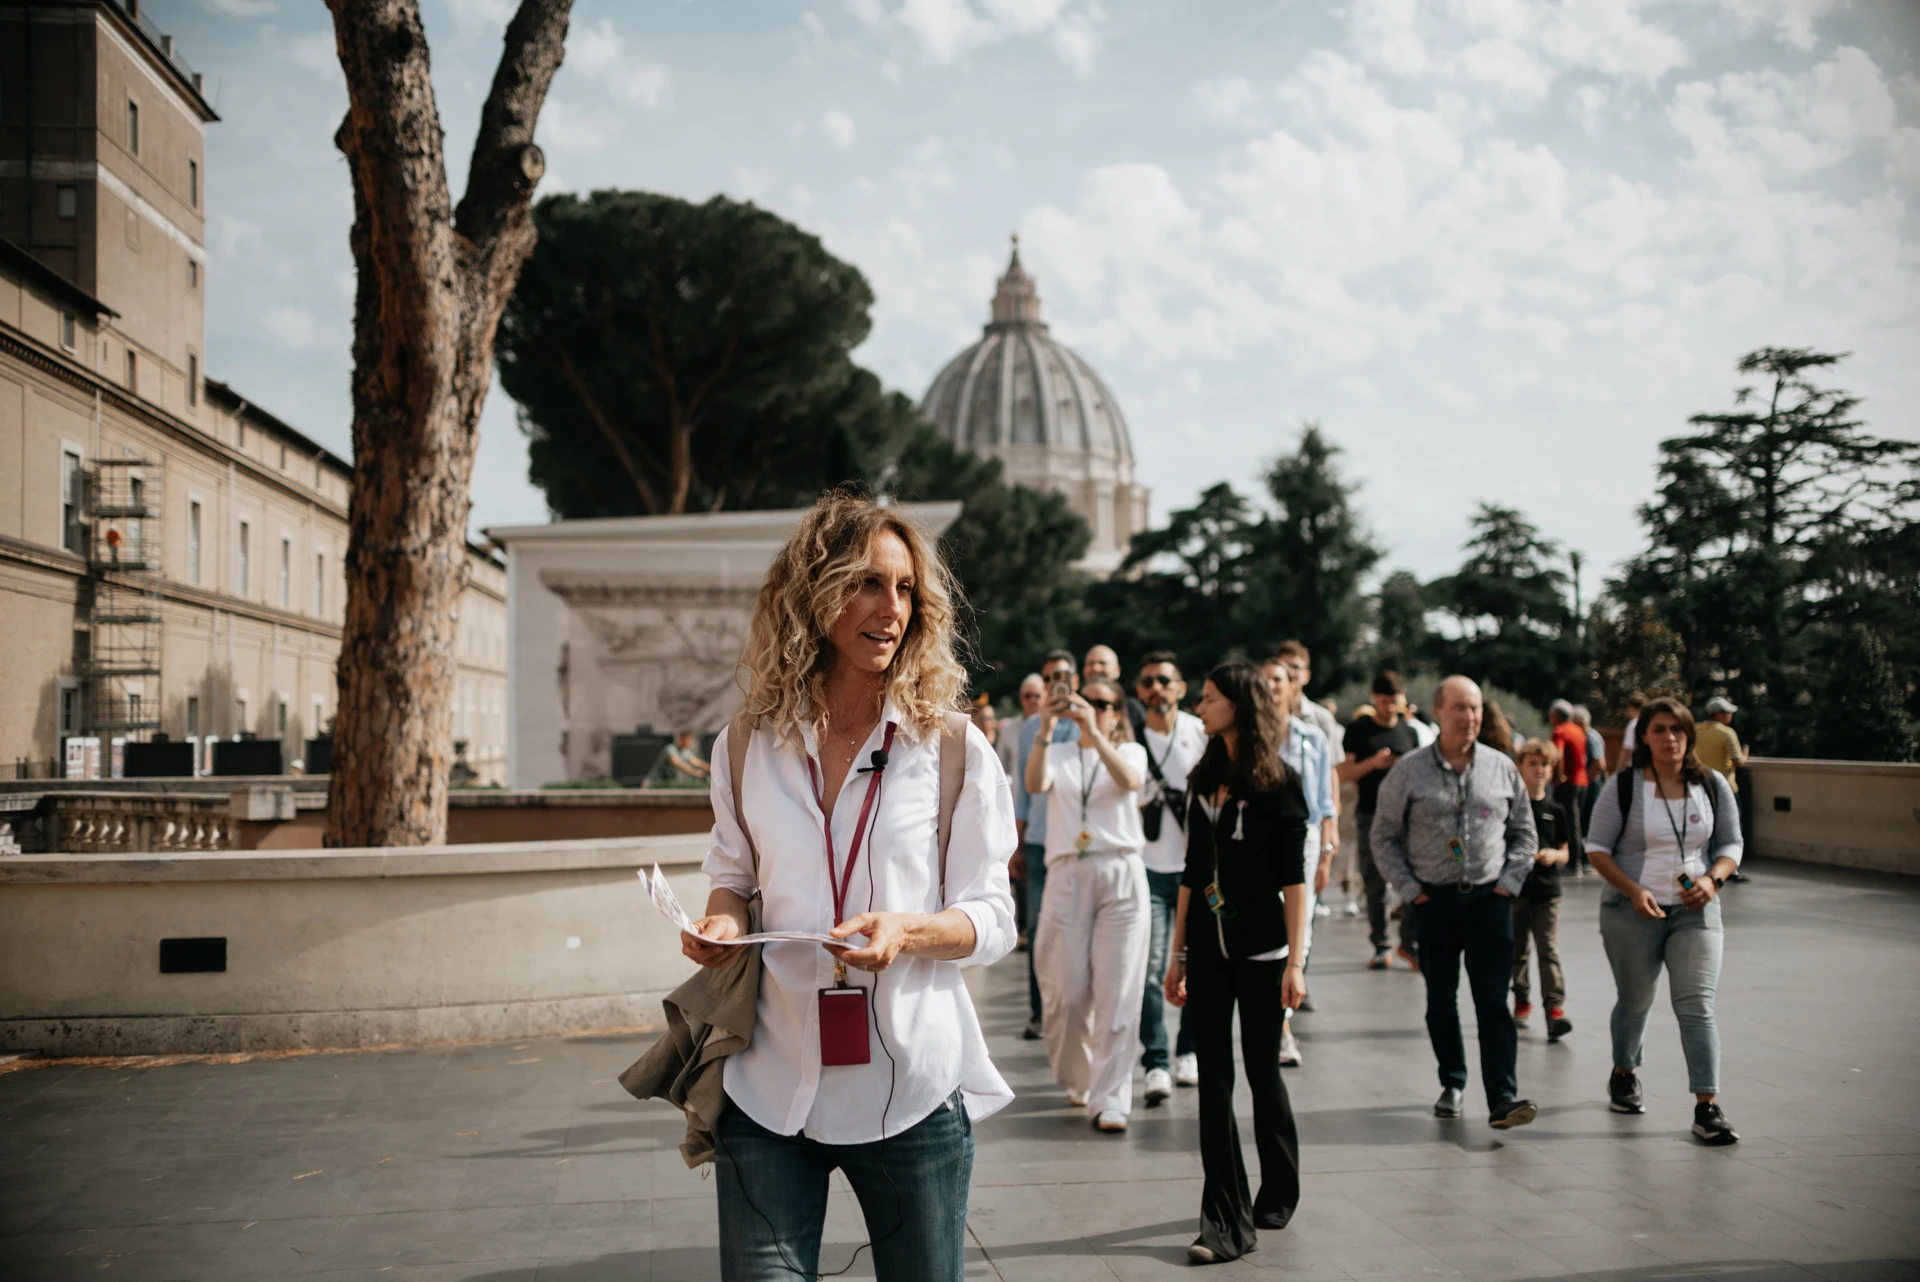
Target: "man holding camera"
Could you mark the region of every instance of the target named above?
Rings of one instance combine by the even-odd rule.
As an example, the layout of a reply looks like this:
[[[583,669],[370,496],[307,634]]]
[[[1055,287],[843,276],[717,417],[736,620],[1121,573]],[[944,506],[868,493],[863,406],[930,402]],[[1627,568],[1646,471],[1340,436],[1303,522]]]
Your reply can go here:
[[[1185,866],[1185,792],[1187,775],[1207,749],[1207,734],[1199,718],[1178,708],[1187,690],[1173,652],[1161,649],[1144,655],[1135,690],[1145,709],[1142,740],[1147,752],[1148,777],[1142,790],[1143,859],[1149,891],[1150,925],[1149,962],[1141,1018],[1142,1067],[1146,1070],[1145,1103],[1152,1108],[1167,1099],[1174,1084],[1193,1086],[1198,1082],[1198,1064],[1183,1026],[1170,1058],[1164,1015],[1163,979],[1166,973],[1173,915]]]

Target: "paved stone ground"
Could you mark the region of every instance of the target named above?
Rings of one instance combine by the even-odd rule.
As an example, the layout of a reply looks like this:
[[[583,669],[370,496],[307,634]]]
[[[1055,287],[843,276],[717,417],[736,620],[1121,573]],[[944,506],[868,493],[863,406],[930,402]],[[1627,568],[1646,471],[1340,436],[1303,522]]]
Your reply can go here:
[[[1845,1279],[1920,1279],[1920,884],[1771,865],[1728,894],[1729,947],[1721,995],[1728,1111],[1745,1140],[1730,1151],[1695,1147],[1675,1026],[1662,1001],[1650,1026],[1646,1117],[1615,1117],[1603,1105],[1610,986],[1597,936],[1594,880],[1572,885],[1562,923],[1576,1032],[1558,1047],[1523,1033],[1521,1085],[1543,1108],[1532,1128],[1498,1134],[1478,1116],[1443,1124],[1427,1113],[1436,1088],[1415,976],[1365,972],[1363,925],[1339,918],[1321,924],[1312,979],[1320,1010],[1300,1020],[1308,1063],[1287,1075],[1304,1142],[1305,1196],[1295,1223],[1216,1275],[1342,1278]],[[612,1080],[648,1038],[594,1037],[169,1067],[42,1067],[0,1075],[0,1278],[270,1279],[284,1277],[586,1281],[717,1277],[712,1187],[677,1157],[678,1114],[629,1100]],[[1184,1270],[1200,1189],[1194,1097],[1183,1090],[1120,1138],[1097,1136],[1048,1081],[1040,1045],[1017,1040],[1025,1006],[1019,955],[985,975],[981,1002],[998,1060],[1021,1096],[981,1128],[971,1207],[972,1277],[1063,1280],[1168,1278]],[[836,1195],[822,1264],[838,1269],[865,1237],[845,1186]],[[871,1276],[864,1253],[849,1276]]]

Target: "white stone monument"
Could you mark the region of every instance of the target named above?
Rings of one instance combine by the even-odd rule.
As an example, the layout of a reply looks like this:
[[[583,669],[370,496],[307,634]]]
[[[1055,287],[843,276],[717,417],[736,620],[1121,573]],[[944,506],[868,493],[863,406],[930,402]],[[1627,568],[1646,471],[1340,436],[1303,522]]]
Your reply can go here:
[[[550,782],[605,779],[611,775],[613,737],[647,727],[658,733],[718,731],[740,706],[734,671],[745,644],[754,601],[771,561],[795,527],[803,511],[784,510],[582,520],[486,530],[487,536],[505,549],[508,562],[508,784],[514,788],[537,788]],[[902,504],[899,511],[933,541],[959,516],[960,503]]]

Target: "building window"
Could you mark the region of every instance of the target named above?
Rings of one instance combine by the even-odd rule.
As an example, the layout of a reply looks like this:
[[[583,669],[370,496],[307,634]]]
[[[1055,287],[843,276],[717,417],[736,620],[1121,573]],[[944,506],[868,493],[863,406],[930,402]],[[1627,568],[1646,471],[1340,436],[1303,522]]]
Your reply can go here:
[[[278,605],[287,609],[290,605],[291,567],[291,540],[283,536],[280,542],[280,553],[278,591]]]
[[[285,740],[288,728],[288,705],[286,700],[283,696],[276,701],[275,720],[276,737]]]
[[[82,551],[81,509],[84,474],[81,455],[70,449],[62,452],[61,491],[61,546],[66,550],[77,553]]]
[[[77,218],[77,186],[70,184],[63,184],[56,187],[56,214],[58,219],[69,221]]]
[[[197,209],[200,203],[199,190],[199,168],[197,160],[189,159],[187,163],[188,169],[188,193],[190,206]]]
[[[321,618],[325,618],[325,553],[317,553],[315,557],[315,574],[313,600],[314,616]]]
[[[239,522],[238,535],[238,575],[237,594],[243,596],[247,595],[250,582],[250,522],[243,520]]]
[[[315,696],[312,701],[312,721],[308,737],[319,738],[325,736],[324,707],[324,700],[319,696]]]
[[[58,732],[61,737],[71,737],[80,733],[81,717],[81,692],[77,685],[62,685],[59,691],[59,727]]]
[[[186,700],[186,715],[185,734],[189,737],[197,736],[199,732],[199,717],[200,701],[198,696],[188,696]]]
[[[250,703],[248,695],[242,694],[237,697],[235,704],[236,724],[235,735],[245,732],[249,729]]]
[[[200,379],[198,358],[197,354],[189,353],[187,359],[187,381],[186,396],[188,407],[197,407],[199,398],[199,385]]]
[[[137,354],[130,346],[126,352],[125,363],[125,382],[128,390],[137,394],[138,390],[137,367]]]
[[[128,729],[139,729],[143,716],[143,695],[139,693],[128,693]]]
[[[189,506],[188,537],[188,576],[190,582],[197,584],[201,582],[202,510],[202,503],[194,499]]]
[[[77,321],[74,312],[63,310],[60,314],[59,328],[60,344],[67,352],[72,352],[76,349],[77,335]]]
[[[199,270],[197,260],[190,257],[187,260],[187,271],[189,289],[197,289],[199,281]]]
[[[287,464],[287,452],[285,442],[279,443],[279,469],[285,472]]]
[[[140,151],[140,124],[139,109],[136,102],[129,100],[127,104],[127,146],[131,154],[138,156]]]

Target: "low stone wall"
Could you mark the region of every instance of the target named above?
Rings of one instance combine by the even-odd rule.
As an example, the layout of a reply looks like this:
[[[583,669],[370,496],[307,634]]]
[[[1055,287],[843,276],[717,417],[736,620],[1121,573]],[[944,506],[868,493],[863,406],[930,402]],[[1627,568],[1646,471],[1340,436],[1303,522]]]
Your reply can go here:
[[[51,1055],[218,1052],[522,1037],[656,1023],[662,997],[691,972],[673,932],[652,907],[635,871],[659,862],[691,911],[705,902],[704,835],[415,848],[164,854],[26,855],[0,858],[0,1050],[32,1050]],[[204,965],[217,950],[225,970],[163,973],[161,955]]]
[[[1752,758],[1748,766],[1745,798],[1751,817],[1750,848],[1756,856],[1905,874],[1920,874],[1920,765],[1790,759]]]

